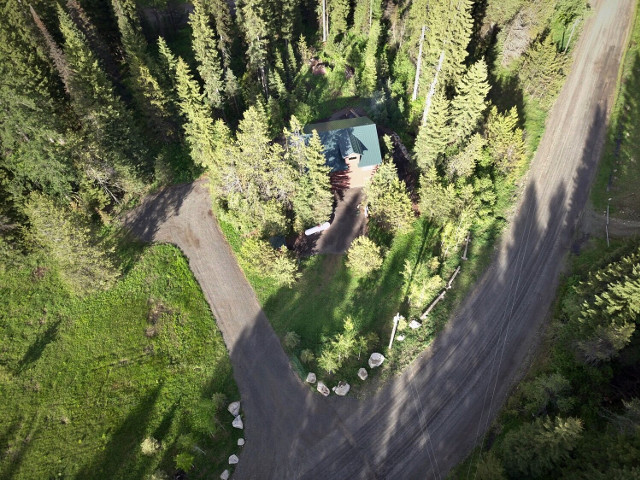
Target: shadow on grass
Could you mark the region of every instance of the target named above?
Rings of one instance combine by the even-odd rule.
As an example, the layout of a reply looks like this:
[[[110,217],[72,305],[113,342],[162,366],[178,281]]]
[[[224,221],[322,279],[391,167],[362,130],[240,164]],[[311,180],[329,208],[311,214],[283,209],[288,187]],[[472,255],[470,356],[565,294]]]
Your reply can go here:
[[[140,450],[140,444],[144,438],[145,429],[152,416],[154,408],[160,394],[163,385],[159,385],[146,394],[122,421],[119,428],[113,433],[109,442],[104,448],[103,452],[96,455],[90,463],[79,471],[75,478],[79,480],[90,478],[121,478],[125,477],[136,478],[143,478],[151,464],[153,460],[140,456],[140,461],[136,464],[134,460]],[[130,473],[135,469],[135,474]]]
[[[59,328],[62,319],[58,319],[47,328],[26,351],[22,359],[19,361],[17,371],[14,373],[18,374],[22,372],[39,360],[46,347],[57,339]]]

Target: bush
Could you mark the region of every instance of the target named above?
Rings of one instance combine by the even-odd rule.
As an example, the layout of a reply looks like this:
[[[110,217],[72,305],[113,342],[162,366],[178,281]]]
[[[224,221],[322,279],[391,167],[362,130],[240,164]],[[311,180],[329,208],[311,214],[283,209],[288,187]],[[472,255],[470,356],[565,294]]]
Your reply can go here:
[[[151,437],[146,437],[141,444],[141,448],[143,455],[152,456],[160,449],[159,443],[155,438]]]
[[[381,267],[383,260],[381,249],[373,241],[366,237],[362,236],[355,239],[347,253],[347,265],[353,272],[356,276],[366,276]]]
[[[285,246],[276,251],[269,243],[262,240],[254,238],[249,238],[243,243],[240,253],[240,260],[244,267],[261,276],[267,277],[273,280],[279,285],[284,285],[291,287],[299,275],[295,261],[289,254]]]

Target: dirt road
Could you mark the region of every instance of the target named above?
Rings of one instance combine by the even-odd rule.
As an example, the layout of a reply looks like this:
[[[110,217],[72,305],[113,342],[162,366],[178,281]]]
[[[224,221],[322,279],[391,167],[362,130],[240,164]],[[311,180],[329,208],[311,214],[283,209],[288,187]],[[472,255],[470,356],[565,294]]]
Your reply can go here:
[[[201,183],[173,188],[148,199],[127,222],[142,239],[175,243],[184,251],[224,334],[242,397],[247,439],[234,479],[308,479],[441,478],[480,441],[502,403],[536,341],[554,295],[562,265],[586,199],[604,137],[608,108],[614,91],[619,62],[632,17],[633,0],[602,0],[593,2],[593,11],[578,45],[573,69],[548,120],[548,125],[531,168],[525,192],[511,224],[501,240],[491,266],[435,343],[403,374],[368,401],[360,403],[350,398],[320,398],[297,380],[252,291],[243,276],[210,213],[208,195]]]

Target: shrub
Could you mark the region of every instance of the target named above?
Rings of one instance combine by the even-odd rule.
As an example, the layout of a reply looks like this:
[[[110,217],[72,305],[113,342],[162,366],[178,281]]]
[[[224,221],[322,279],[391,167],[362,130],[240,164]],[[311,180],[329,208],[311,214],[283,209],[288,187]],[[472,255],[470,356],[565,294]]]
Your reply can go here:
[[[380,268],[383,262],[382,253],[380,247],[367,237],[361,236],[354,240],[347,254],[347,265],[353,272],[356,276],[365,276]]]

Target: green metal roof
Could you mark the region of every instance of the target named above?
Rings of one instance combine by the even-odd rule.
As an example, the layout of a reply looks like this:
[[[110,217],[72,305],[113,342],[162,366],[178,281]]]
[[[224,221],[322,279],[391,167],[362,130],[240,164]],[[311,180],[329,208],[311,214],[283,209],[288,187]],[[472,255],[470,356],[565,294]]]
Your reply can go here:
[[[327,160],[327,165],[334,171],[346,170],[348,168],[343,158],[353,153],[359,153],[361,157],[358,166],[363,167],[378,165],[382,163],[380,148],[375,124],[368,117],[360,117],[351,119],[339,120],[307,125],[303,131],[307,136],[316,130],[324,147],[324,153]]]

